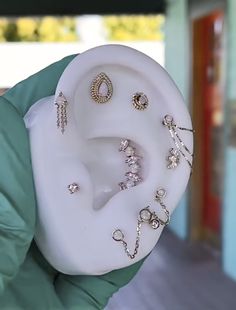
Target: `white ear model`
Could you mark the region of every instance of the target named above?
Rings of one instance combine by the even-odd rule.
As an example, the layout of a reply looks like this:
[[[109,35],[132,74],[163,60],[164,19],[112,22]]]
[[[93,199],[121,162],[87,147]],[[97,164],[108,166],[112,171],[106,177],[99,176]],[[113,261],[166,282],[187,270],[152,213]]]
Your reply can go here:
[[[67,274],[101,274],[133,264],[147,255],[155,246],[165,225],[184,192],[191,172],[193,140],[191,120],[179,91],[164,69],[149,57],[133,49],[119,45],[105,45],[87,51],[79,55],[67,66],[60,79],[54,96],[42,99],[33,106],[25,117],[26,125],[29,131],[34,176],[38,206],[37,229],[35,239],[45,258],[58,270]]]

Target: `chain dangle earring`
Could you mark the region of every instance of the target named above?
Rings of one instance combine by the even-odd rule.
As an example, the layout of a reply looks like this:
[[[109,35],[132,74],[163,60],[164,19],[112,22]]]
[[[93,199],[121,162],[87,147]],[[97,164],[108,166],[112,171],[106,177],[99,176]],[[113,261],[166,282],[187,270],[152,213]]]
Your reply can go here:
[[[151,211],[149,205],[145,208],[140,210],[136,228],[137,234],[136,236],[135,247],[132,255],[128,247],[124,234],[121,229],[117,229],[113,232],[112,236],[113,240],[118,241],[116,242],[121,242],[124,248],[124,250],[126,254],[130,259],[134,259],[138,253],[138,251],[140,244],[141,228],[143,223],[145,223],[149,224],[151,228],[155,230],[159,228],[161,225],[164,226],[168,225],[170,221],[170,214],[162,200],[165,197],[166,193],[165,189],[161,188],[159,188],[156,192],[155,196],[155,200],[160,204],[166,216],[166,220],[162,220],[160,217],[159,218],[155,212],[156,211]]]
[[[64,134],[65,130],[65,128],[67,125],[67,108],[68,102],[66,98],[62,92],[61,91],[56,99],[55,104],[57,108],[57,128],[60,129],[61,129],[61,133]]]
[[[143,223],[139,220],[138,219],[137,230],[137,234],[135,244],[135,248],[132,255],[131,252],[128,248],[128,244],[127,243],[124,239],[125,237],[123,233],[120,229],[115,230],[112,235],[112,237],[115,241],[120,242],[121,242],[124,248],[124,250],[127,255],[130,259],[134,259],[137,254],[138,254],[138,250],[140,241],[141,229],[141,223]]]
[[[168,164],[167,168],[171,169],[176,167],[178,165],[179,161],[179,154],[181,154],[184,158],[192,171],[192,167],[193,155],[180,137],[178,131],[179,130],[183,131],[187,131],[191,133],[195,133],[193,129],[189,129],[184,127],[180,127],[176,125],[172,116],[170,115],[165,115],[164,119],[163,120],[163,125],[167,127],[173,141],[176,147],[176,151],[175,149],[171,149],[170,152],[172,152],[171,156],[168,157]]]

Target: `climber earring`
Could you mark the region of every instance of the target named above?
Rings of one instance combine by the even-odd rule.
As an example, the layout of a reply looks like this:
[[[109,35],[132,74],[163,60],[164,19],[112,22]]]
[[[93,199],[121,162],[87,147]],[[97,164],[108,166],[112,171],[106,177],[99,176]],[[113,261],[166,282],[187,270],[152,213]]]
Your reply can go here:
[[[80,189],[79,185],[78,184],[74,182],[74,183],[68,185],[67,187],[71,195],[72,194],[73,194],[79,191]]]
[[[140,92],[136,92],[133,96],[132,99],[133,107],[134,105],[135,109],[139,110],[143,110],[147,108],[148,106],[148,99],[146,95],[144,93]]]
[[[67,108],[68,102],[67,100],[62,92],[61,91],[56,99],[55,104],[57,108],[57,128],[60,129],[61,129],[62,134],[63,134],[67,125]]]
[[[193,129],[183,128],[185,127],[180,127],[176,125],[172,116],[170,115],[165,115],[165,116],[163,120],[163,125],[167,127],[173,141],[176,147],[176,150],[172,149],[171,148],[171,152],[175,155],[173,157],[169,156],[168,159],[168,165],[170,169],[175,167],[178,165],[179,161],[180,154],[182,155],[188,164],[192,171],[192,167],[193,155],[180,137],[178,131],[178,130],[187,131],[193,133]]]
[[[99,73],[92,82],[90,90],[92,99],[96,102],[102,104],[107,102],[111,97],[113,93],[113,87],[111,81],[106,74],[102,72],[103,73]]]
[[[139,171],[141,170],[140,159],[142,158],[135,153],[135,149],[134,147],[130,145],[130,141],[126,139],[122,139],[120,145],[119,150],[120,152],[124,152],[126,156],[126,160],[125,161],[128,166],[129,171],[125,174],[126,178],[126,182],[121,182],[118,184],[120,188],[120,190],[122,190],[136,186],[136,185],[142,181],[142,179],[139,174]]]

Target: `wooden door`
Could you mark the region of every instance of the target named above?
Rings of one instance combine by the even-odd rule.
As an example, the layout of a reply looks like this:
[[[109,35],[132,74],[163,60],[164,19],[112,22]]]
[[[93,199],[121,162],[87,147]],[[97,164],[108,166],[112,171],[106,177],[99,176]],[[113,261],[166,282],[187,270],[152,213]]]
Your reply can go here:
[[[221,229],[221,215],[222,195],[223,173],[223,145],[224,141],[223,132],[223,88],[224,90],[223,79],[223,12],[217,11],[211,14],[196,20],[193,23],[193,115],[194,125],[197,133],[196,146],[196,164],[194,168],[196,174],[193,181],[192,186],[197,188],[197,201],[194,202],[194,209],[199,208],[198,217],[198,227],[194,229],[198,231],[198,235],[219,244]],[[199,200],[199,204],[195,203]]]

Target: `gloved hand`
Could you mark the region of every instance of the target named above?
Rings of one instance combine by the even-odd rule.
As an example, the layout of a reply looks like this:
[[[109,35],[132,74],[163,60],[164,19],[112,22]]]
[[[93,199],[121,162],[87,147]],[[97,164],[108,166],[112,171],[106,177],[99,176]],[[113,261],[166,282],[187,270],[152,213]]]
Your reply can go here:
[[[131,280],[141,266],[142,261],[127,268],[114,271],[102,276],[68,276],[59,273],[48,264],[39,251],[33,240],[34,235],[36,211],[36,204],[33,181],[28,136],[22,119],[33,103],[41,98],[54,94],[56,86],[62,72],[74,56],[69,56],[21,82],[7,92],[4,96],[0,97],[0,310],[49,310],[72,309],[103,309],[111,295]]]

